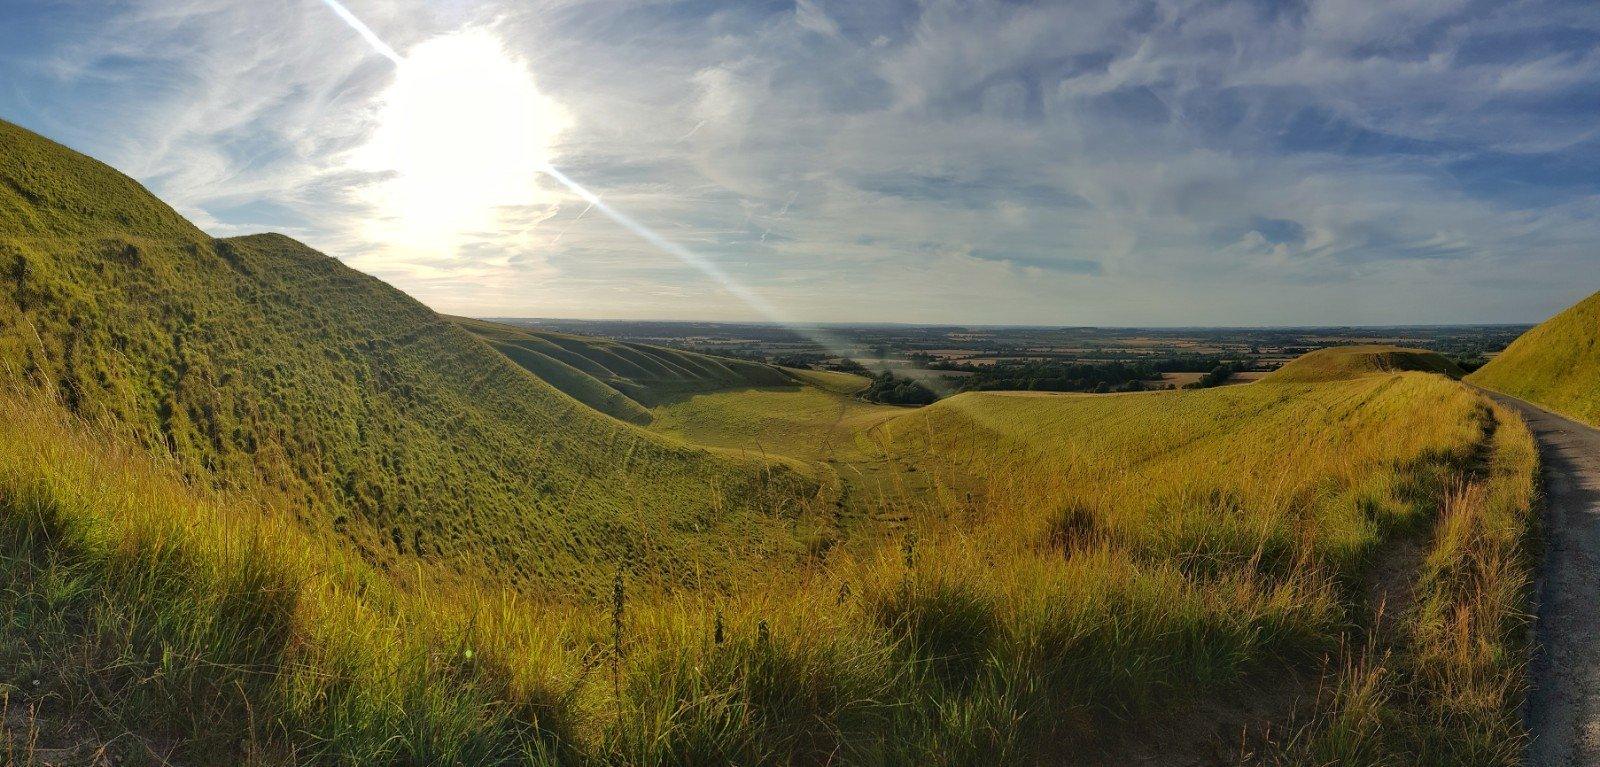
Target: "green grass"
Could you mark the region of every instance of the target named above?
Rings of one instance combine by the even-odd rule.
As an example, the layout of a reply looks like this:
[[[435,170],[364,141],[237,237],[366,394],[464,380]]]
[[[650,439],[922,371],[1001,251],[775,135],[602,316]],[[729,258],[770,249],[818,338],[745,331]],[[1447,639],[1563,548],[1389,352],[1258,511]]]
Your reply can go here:
[[[796,369],[786,369],[791,376],[809,386],[838,394],[850,395],[858,393],[870,385],[871,379],[856,374],[835,371]]]
[[[1501,353],[1468,378],[1473,383],[1527,400],[1593,425],[1600,425],[1600,293],[1596,293],[1525,333]]]
[[[1261,380],[1283,383],[1303,383],[1346,379],[1367,375],[1408,371],[1432,372],[1458,379],[1465,374],[1456,364],[1438,353],[1413,348],[1379,345],[1332,347],[1311,352],[1291,361]]]
[[[652,428],[696,443],[786,456],[812,461],[864,456],[873,452],[868,431],[875,425],[908,412],[902,408],[865,402],[843,394],[808,386],[801,388],[762,388],[693,395],[657,409]]]
[[[670,348],[543,331],[457,317],[455,323],[490,342],[518,364],[590,406],[634,423],[649,423],[648,408],[690,393],[757,386],[796,386],[803,382],[822,381],[827,374],[791,370],[754,361],[720,357]],[[623,394],[627,402],[618,402],[612,394]]]
[[[602,415],[517,366],[475,337],[398,291],[279,234],[210,240],[121,174],[13,126],[0,126],[0,363],[0,378],[13,388],[50,393],[81,418],[110,425],[184,464],[192,477],[234,488],[262,488],[292,499],[300,521],[326,535],[342,537],[366,558],[403,574],[415,557],[445,562],[462,576],[562,592],[602,590],[619,566],[684,584],[748,571],[766,556],[789,557],[800,550],[783,518],[816,491],[813,472],[793,464],[718,453],[666,439]],[[730,546],[746,554],[729,560]]]
[[[915,411],[854,401],[852,378],[760,368],[780,386],[759,388],[725,361],[650,347],[461,325],[281,235],[210,240],[113,170],[0,123],[0,265],[11,264],[0,298],[0,688],[12,715],[0,729],[0,750],[14,763],[41,753],[13,722],[34,719],[50,742],[104,745],[131,764],[1029,764],[1086,754],[1134,721],[1160,720],[1202,700],[1229,700],[1255,679],[1326,679],[1320,707],[1260,753],[1287,763],[1504,764],[1517,743],[1533,447],[1514,419],[1450,378],[1364,361],[1308,382],[1121,396],[1035,397],[967,393]],[[1415,584],[1404,622],[1384,623],[1369,584],[1407,540],[1428,553],[1393,576]],[[631,424],[640,414],[578,375],[652,408],[653,432]],[[872,521],[846,525],[833,500]]]
[[[1524,696],[1529,643],[1533,558],[1529,543],[1535,533],[1532,505],[1538,481],[1538,452],[1525,425],[1509,410],[1495,405],[1493,428],[1476,469],[1450,491],[1435,521],[1413,591],[1400,603],[1386,606],[1395,618],[1372,627],[1324,683],[1317,708],[1262,755],[1264,763],[1283,765],[1521,765],[1528,737],[1518,710]]]

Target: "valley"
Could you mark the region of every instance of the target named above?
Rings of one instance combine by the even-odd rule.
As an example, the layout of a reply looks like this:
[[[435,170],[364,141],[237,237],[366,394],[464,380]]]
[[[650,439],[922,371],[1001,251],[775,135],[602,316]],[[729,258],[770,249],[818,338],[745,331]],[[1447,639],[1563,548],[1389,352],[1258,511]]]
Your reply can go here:
[[[1519,712],[1529,658],[1538,447],[1523,419],[1460,380],[1507,328],[1294,331],[850,330],[867,360],[1027,358],[1056,367],[1019,391],[951,390],[921,408],[868,401],[852,357],[441,316],[393,287],[280,234],[214,239],[112,168],[8,123],[0,123],[0,753],[90,759],[113,752],[119,764],[1516,764],[1530,738]],[[1583,416],[1591,392],[1526,362],[1552,337],[1584,362],[1595,361],[1566,318],[1541,326],[1468,379]],[[1257,373],[1248,384],[1145,390],[1125,387],[1164,372],[1207,373],[1226,363]],[[1146,357],[1195,361],[1201,370],[1134,369]]]

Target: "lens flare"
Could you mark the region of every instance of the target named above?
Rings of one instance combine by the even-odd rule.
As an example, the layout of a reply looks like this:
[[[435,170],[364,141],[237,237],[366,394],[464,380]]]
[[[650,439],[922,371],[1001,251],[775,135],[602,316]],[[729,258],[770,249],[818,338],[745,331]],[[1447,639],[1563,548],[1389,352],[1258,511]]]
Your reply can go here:
[[[547,176],[614,222],[652,246],[700,272],[767,320],[780,325],[838,356],[850,357],[849,345],[822,328],[794,321],[761,296],[740,283],[715,263],[701,255],[660,235],[628,215],[604,202],[595,194],[547,162],[542,162],[534,170]],[[408,60],[397,53],[337,0],[322,0],[330,9],[350,26],[379,53],[403,69],[408,66]],[[947,388],[934,380],[924,381],[944,394]]]

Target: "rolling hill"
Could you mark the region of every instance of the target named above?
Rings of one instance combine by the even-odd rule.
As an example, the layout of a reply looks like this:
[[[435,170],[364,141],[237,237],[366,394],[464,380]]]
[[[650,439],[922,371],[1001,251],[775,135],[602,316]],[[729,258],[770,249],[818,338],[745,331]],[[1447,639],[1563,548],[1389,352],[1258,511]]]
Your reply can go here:
[[[1282,383],[1302,383],[1344,380],[1369,375],[1413,371],[1437,373],[1456,379],[1462,378],[1465,374],[1454,362],[1436,352],[1404,347],[1376,345],[1325,348],[1297,357],[1261,380]]]
[[[134,182],[110,168],[9,124],[0,124],[0,369],[11,387],[48,396],[83,420],[107,424],[176,459],[193,477],[228,488],[270,488],[306,524],[350,541],[368,560],[404,570],[418,556],[461,574],[555,590],[598,588],[623,565],[666,579],[710,576],[731,540],[759,556],[784,551],[787,535],[769,510],[813,491],[808,470],[695,448],[601,416],[584,403],[626,418],[638,411],[560,378],[551,368],[532,376],[474,335],[392,288],[280,234],[212,240]],[[734,369],[705,359],[558,338],[542,340],[553,359],[582,365],[584,372],[633,375],[653,386],[670,373],[699,381]],[[745,372],[783,380],[774,368]]]
[[[839,548],[871,564],[841,578],[891,625],[904,625],[930,662],[983,691],[971,694],[997,718],[980,726],[1009,748],[1052,737],[1100,764],[1171,758],[1176,745],[1157,724],[1144,731],[1122,719],[1096,720],[1094,711],[1152,712],[1187,722],[1184,704],[1154,704],[1151,696],[1220,695],[1269,669],[1319,654],[1344,621],[1362,625],[1370,655],[1322,683],[1356,696],[1321,701],[1327,719],[1313,719],[1269,764],[1379,764],[1424,752],[1441,764],[1497,764],[1517,753],[1517,685],[1526,657],[1523,597],[1530,577],[1519,536],[1527,529],[1535,456],[1522,423],[1460,386],[1435,354],[1356,348],[1310,355],[1280,384],[1133,394],[1037,396],[1027,392],[968,392],[917,410],[876,406],[814,390],[704,393],[657,409],[655,427],[702,442],[823,461],[841,476],[850,510],[870,515]],[[1058,682],[1112,743],[1076,731],[1030,732],[1007,717],[1049,718]],[[1241,728],[1222,708],[1206,726]],[[901,541],[900,551],[873,549],[880,537]],[[1371,625],[1387,609],[1408,620]],[[1121,737],[1166,744],[1140,751]]]
[[[1272,385],[1130,395],[1043,397],[968,392],[923,409],[885,408],[852,399],[860,379],[444,318],[387,285],[279,234],[213,240],[114,169],[0,122],[0,611],[0,752],[38,762],[107,753],[128,764],[946,765],[1195,761],[1249,746],[1264,764],[1507,764],[1519,750],[1518,686],[1526,656],[1527,530],[1536,456],[1520,422],[1436,370],[1436,362],[1383,350],[1313,356]]]
[[[793,371],[759,362],[720,357],[670,348],[542,331],[480,320],[452,318],[458,325],[478,335],[519,365],[578,400],[612,416],[638,424],[650,423],[649,409],[669,399],[687,394],[725,389],[773,386],[797,386],[807,382],[802,376],[811,371]]]
[[[1600,425],[1600,293],[1596,293],[1530,330],[1468,378],[1470,382],[1526,400],[1591,424]]]

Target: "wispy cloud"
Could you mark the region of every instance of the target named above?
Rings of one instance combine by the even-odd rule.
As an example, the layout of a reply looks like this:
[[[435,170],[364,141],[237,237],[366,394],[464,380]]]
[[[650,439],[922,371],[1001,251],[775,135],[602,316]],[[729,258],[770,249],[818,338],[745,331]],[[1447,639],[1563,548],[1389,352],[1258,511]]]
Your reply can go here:
[[[1600,123],[1592,94],[1600,83],[1600,10],[1585,2],[1443,0],[1189,3],[1174,1],[1041,4],[954,0],[701,4],[595,0],[479,4],[349,0],[347,6],[398,53],[468,27],[486,30],[518,58],[572,122],[550,148],[556,164],[621,210],[696,252],[799,318],[1090,323],[1376,322],[1534,319],[1590,289],[1600,247]],[[19,23],[34,30],[27,55],[0,56],[0,79],[25,82],[0,95],[7,117],[53,132],[133,173],[218,235],[270,228],[289,232],[392,281],[443,310],[498,315],[744,317],[748,308],[551,185],[547,203],[510,210],[438,259],[397,258],[394,243],[372,232],[372,194],[387,178],[352,158],[373,137],[394,68],[317,0],[259,5],[207,0],[150,0],[86,19],[52,3],[28,6]]]

